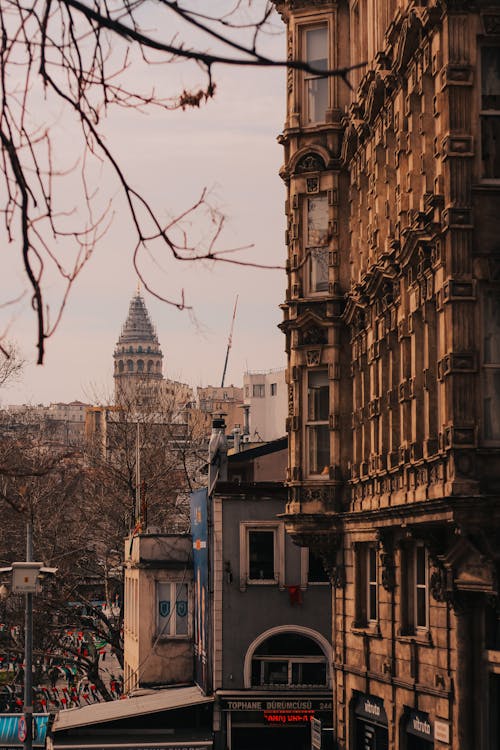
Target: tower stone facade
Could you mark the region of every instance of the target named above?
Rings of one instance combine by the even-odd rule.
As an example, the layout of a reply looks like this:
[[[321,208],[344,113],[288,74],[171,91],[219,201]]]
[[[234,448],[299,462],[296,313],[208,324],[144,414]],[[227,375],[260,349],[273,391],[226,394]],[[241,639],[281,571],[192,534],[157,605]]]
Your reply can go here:
[[[159,388],[159,382],[163,380],[162,365],[163,357],[156,332],[148,313],[144,300],[139,291],[135,295],[131,300],[127,317],[116,345],[113,357],[114,363],[115,399],[117,404],[125,398],[132,399],[152,397]]]
[[[296,541],[321,553],[332,582],[334,736],[339,750],[379,749],[402,750],[489,750],[500,746],[500,626],[499,621],[500,501],[500,4],[491,0],[275,0],[287,27],[289,59],[307,61],[309,71],[289,70],[287,81],[287,116],[281,139],[286,157],[281,174],[287,186],[288,289],[283,307],[288,361],[289,450],[287,528]],[[345,81],[327,70],[352,68]]]

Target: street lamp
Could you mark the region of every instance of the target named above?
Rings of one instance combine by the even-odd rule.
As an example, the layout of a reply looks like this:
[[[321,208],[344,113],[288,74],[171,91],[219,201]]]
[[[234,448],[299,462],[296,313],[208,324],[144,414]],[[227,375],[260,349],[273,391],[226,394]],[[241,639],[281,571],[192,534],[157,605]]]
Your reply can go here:
[[[47,575],[54,575],[58,569],[45,567],[43,562],[33,562],[32,526],[29,520],[27,526],[26,561],[20,562],[13,562],[11,566],[0,569],[0,573],[12,573],[12,593],[25,593],[25,628],[24,715],[26,727],[23,742],[24,750],[32,750],[33,730],[33,700],[32,677],[33,647],[33,595],[41,590],[41,579]]]

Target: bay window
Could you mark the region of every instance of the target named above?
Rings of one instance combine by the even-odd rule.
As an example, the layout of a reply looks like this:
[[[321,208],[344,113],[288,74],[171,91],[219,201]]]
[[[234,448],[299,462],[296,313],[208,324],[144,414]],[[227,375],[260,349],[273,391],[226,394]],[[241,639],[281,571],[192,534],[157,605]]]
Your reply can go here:
[[[308,259],[308,293],[328,292],[328,230],[329,226],[328,215],[328,202],[326,193],[306,198],[306,226],[305,249]]]
[[[312,73],[304,73],[305,124],[313,124],[325,122],[328,105],[328,77],[321,73],[328,71],[328,28],[326,24],[319,26],[303,30],[303,56],[308,65],[316,72]]]
[[[310,475],[317,475],[328,476],[329,472],[330,458],[329,402],[329,388],[327,370],[312,370],[307,373],[307,421],[308,469]]]

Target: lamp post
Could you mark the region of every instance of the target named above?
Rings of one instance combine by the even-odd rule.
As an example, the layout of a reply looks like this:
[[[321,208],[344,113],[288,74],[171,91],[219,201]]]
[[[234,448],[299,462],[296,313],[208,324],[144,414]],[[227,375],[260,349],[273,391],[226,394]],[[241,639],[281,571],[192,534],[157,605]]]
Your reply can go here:
[[[42,562],[33,561],[32,523],[28,519],[26,531],[26,561],[20,562],[13,562],[10,567],[0,569],[0,573],[12,573],[12,593],[25,593],[25,646],[24,669],[24,713],[25,727],[23,741],[24,750],[32,750],[33,736],[33,700],[32,677],[33,649],[33,594],[38,592],[40,588],[40,579],[45,575],[54,575],[58,568],[45,568]]]

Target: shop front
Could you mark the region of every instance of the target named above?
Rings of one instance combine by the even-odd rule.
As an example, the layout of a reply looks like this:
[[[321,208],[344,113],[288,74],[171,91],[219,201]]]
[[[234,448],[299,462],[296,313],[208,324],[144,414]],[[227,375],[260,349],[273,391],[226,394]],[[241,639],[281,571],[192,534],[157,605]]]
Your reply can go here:
[[[53,724],[51,733],[47,740],[47,750],[213,750],[212,717],[213,699],[204,695],[195,687],[147,691],[142,695],[122,700],[101,703],[59,712]]]
[[[225,737],[225,744],[229,750],[311,750],[311,721],[314,717],[321,722],[321,747],[327,750],[333,746],[332,713],[332,700],[331,693],[272,694],[265,692],[244,691],[230,694],[223,691],[217,695],[218,707],[221,713],[221,729]]]
[[[423,712],[407,708],[403,718],[403,730],[402,747],[406,750],[433,750],[434,746],[434,730],[428,714]]]
[[[384,706],[384,702],[378,697],[371,695],[357,693],[353,699],[352,704],[353,744],[352,746],[354,750],[387,750],[389,742],[387,715]]]

